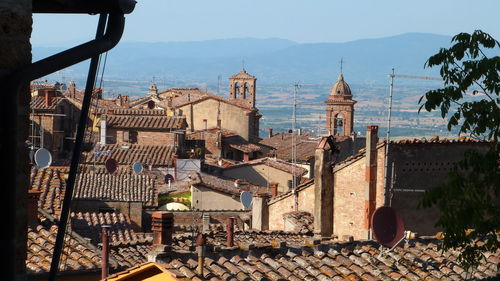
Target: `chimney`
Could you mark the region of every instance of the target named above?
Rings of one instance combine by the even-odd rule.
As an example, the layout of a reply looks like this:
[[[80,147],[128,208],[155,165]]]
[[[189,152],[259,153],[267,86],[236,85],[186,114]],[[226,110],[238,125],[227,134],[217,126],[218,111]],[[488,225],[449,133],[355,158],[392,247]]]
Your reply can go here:
[[[228,218],[227,219],[227,226],[226,230],[227,234],[227,247],[233,247],[234,243],[234,226],[236,218],[234,217],[230,217]]]
[[[46,107],[51,106],[52,102],[52,98],[53,94],[50,90],[45,90],[44,93],[45,101],[45,105],[48,106]]]
[[[268,201],[270,196],[267,194],[257,194],[253,197],[252,210],[252,228],[258,230],[269,230],[269,218]]]
[[[196,249],[198,257],[198,261],[197,272],[202,278],[203,276],[204,262],[206,238],[205,237],[202,233],[199,233],[196,240],[196,245],[197,245]]]
[[[153,245],[162,245],[171,246],[172,243],[173,227],[174,220],[173,213],[169,212],[154,212],[152,215],[152,221],[153,241]]]
[[[269,182],[270,192],[271,190],[271,195],[272,197],[276,197],[278,194],[278,187],[279,183],[275,182],[271,182],[270,184]]]
[[[272,128],[268,128],[269,139],[270,138],[273,136],[273,129]]]
[[[123,97],[122,95],[122,101],[123,99],[122,105],[127,108],[131,107],[129,105],[129,97],[128,95],[124,95]]]
[[[74,81],[70,81],[68,91],[68,93],[71,98],[75,98],[76,92],[76,86]]]
[[[27,214],[28,224],[31,225],[36,225],[38,222],[38,203],[41,192],[33,189],[28,190],[27,203]]]
[[[109,225],[103,225],[101,226],[102,230],[102,253],[101,260],[102,264],[101,271],[101,279],[106,279],[108,275],[109,271],[109,248],[108,233],[111,226]]]
[[[102,145],[106,145],[106,137],[107,131],[106,127],[107,123],[106,121],[107,117],[106,115],[102,115],[100,127],[100,144]]]
[[[374,125],[368,125],[367,128],[366,142],[365,183],[365,225],[366,239],[370,239],[371,217],[375,210],[376,204],[376,181],[377,159],[377,148],[376,148],[378,140],[378,126]]]
[[[332,200],[333,196],[334,184],[332,169],[332,152],[335,148],[331,146],[333,141],[331,136],[327,137],[323,137],[315,151],[314,170],[314,231],[314,235],[317,237],[331,237],[333,230],[333,204]]]
[[[173,231],[174,219],[173,213],[169,212],[154,212],[152,215],[152,222],[153,242],[153,246],[151,251],[147,254],[147,258],[148,262],[167,262],[171,255],[171,251],[172,239]]]
[[[209,232],[210,230],[210,215],[205,213],[202,217],[202,229],[203,233]]]

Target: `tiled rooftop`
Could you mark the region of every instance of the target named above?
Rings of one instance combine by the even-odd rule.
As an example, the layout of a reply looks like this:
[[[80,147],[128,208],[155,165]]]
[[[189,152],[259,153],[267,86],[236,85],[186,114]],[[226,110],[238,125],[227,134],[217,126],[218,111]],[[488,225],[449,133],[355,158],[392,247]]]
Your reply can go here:
[[[242,191],[247,191],[259,193],[267,192],[267,188],[250,184],[244,181],[240,180],[236,180],[238,183],[238,187],[235,186],[235,179],[229,179],[208,174],[202,173],[192,173],[191,184],[197,185],[198,184],[219,191],[233,195],[239,196]]]
[[[312,280],[432,280],[454,280],[479,279],[498,276],[497,267],[500,253],[485,253],[486,258],[474,273],[468,273],[458,264],[456,251],[441,252],[438,248],[439,239],[415,239],[397,246],[392,252],[380,255],[379,245],[372,241],[359,241],[343,243],[324,242],[311,247],[291,247],[287,245],[263,246],[258,246],[249,251],[228,250],[208,255],[205,259],[204,277],[197,275],[196,267],[197,265],[196,256],[176,256],[169,262],[163,265],[181,280]]]
[[[182,129],[186,124],[185,117],[174,116],[170,116],[146,115],[108,115],[106,121],[107,127],[112,128],[125,128],[148,129],[162,129],[171,130]]]
[[[71,212],[71,226],[73,230],[83,237],[91,239],[91,243],[95,245],[101,243],[102,231],[101,225],[110,225],[109,234],[109,241],[112,245],[144,243],[152,241],[152,236],[148,235],[135,233],[131,226],[130,219],[122,213],[113,213],[105,212],[107,213],[87,212]]]
[[[140,162],[144,165],[163,166],[167,166],[172,164],[172,158],[174,154],[174,147],[171,145],[143,145],[131,144],[126,146],[114,144],[112,145],[107,145],[96,148],[92,151],[84,154],[82,162],[88,164],[94,164],[103,165],[107,159],[112,158],[116,160],[121,165],[130,165],[136,162]]]
[[[57,233],[57,225],[47,226],[37,225],[28,227],[27,255],[26,264],[28,273],[31,274],[49,272],[51,263],[52,255]],[[70,233],[66,236],[64,249],[61,256],[60,271],[81,271],[96,270],[100,268],[101,264],[100,252],[94,247],[84,240]]]
[[[275,152],[269,152],[279,159],[288,160],[288,161],[292,160],[292,133],[277,133],[270,138],[265,138],[258,143],[274,148]],[[299,161],[306,161],[313,157],[314,157],[315,150],[319,142],[317,136],[309,134],[302,134],[300,135],[296,135],[295,144],[296,142],[296,159]]]
[[[115,201],[143,202],[147,206],[156,206],[158,197],[155,185],[154,180],[149,177],[144,175],[124,174],[113,175],[107,174],[101,174],[85,173],[83,174],[78,174],[75,185],[74,196],[75,199],[91,199]],[[65,176],[69,171],[69,167],[51,167],[39,170],[32,169],[31,174],[31,188],[41,192],[40,197],[38,202],[38,206],[48,212],[49,214],[58,215],[62,207],[62,202],[66,188]]]
[[[266,157],[265,158],[261,158],[245,162],[240,163],[235,165],[229,166],[225,168],[226,170],[254,165],[263,164],[267,166],[272,167],[285,172],[292,174],[295,169],[295,174],[298,176],[302,176],[307,173],[306,169],[296,165],[295,166],[291,163],[278,159],[273,159]]]
[[[31,98],[30,105],[30,109],[34,110],[36,112],[40,111],[51,112],[55,111],[57,107],[65,98],[63,97],[52,97],[49,105],[46,104],[44,96],[34,96]]]
[[[104,174],[86,173],[84,174],[79,174],[75,185],[74,196],[75,199],[99,200],[108,201],[137,202],[143,202],[145,206],[157,206],[158,196],[155,186],[155,181],[149,177],[144,175],[126,174]]]

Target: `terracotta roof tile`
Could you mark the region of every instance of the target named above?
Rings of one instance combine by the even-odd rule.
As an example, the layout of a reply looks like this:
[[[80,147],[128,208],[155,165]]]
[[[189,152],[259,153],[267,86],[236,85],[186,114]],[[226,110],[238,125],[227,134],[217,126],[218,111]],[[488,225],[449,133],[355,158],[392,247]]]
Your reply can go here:
[[[111,145],[108,145],[97,147],[92,151],[84,154],[82,162],[86,164],[94,164],[103,165],[107,159],[112,158],[116,160],[121,165],[130,165],[136,162],[140,162],[144,165],[161,166],[167,166],[172,165],[172,158],[175,153],[174,147],[171,145],[141,145],[133,144],[126,146],[115,144]]]
[[[226,170],[237,168],[254,165],[263,164],[267,166],[272,167],[285,172],[292,174],[294,169],[297,176],[302,176],[308,173],[306,169],[288,162],[278,159],[274,159],[267,157],[263,157],[265,158],[261,158],[249,161],[243,162],[223,168]]]
[[[176,116],[172,116],[144,115],[108,115],[106,121],[107,127],[112,128],[124,128],[147,129],[158,129],[175,130],[185,128],[186,124],[186,120],[185,117]]]
[[[191,184],[198,185],[202,185],[209,188],[226,193],[239,196],[242,191],[247,191],[259,193],[268,192],[266,187],[259,186],[247,183],[241,180],[237,180],[225,178],[203,173],[197,173],[192,173]],[[239,186],[237,188],[235,185],[235,181],[237,181]]]
[[[50,105],[47,105],[45,101],[45,97],[41,96],[35,96],[31,98],[30,105],[30,109],[34,110],[35,112],[42,111],[48,111],[52,112],[56,110],[57,106],[66,98],[62,97],[52,97],[51,100]]]

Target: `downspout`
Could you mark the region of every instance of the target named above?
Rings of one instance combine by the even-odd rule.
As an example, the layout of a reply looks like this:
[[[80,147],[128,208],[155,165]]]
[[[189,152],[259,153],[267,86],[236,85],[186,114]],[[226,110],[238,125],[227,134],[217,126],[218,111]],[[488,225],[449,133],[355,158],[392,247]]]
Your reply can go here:
[[[0,126],[0,136],[12,136],[5,139],[0,146],[0,153],[9,160],[9,165],[2,171],[7,175],[16,175],[19,169],[18,154],[23,152],[24,143],[18,141],[17,135],[21,133],[18,124],[23,121],[18,118],[19,110],[26,106],[19,94],[21,90],[26,88],[31,81],[75,64],[96,56],[114,47],[120,40],[124,27],[124,13],[130,13],[135,5],[135,0],[99,1],[74,0],[73,2],[67,1],[51,1],[61,5],[62,12],[69,13],[79,13],[71,9],[71,3],[79,3],[81,8],[92,8],[97,11],[99,6],[103,6],[102,2],[109,4],[107,8],[111,14],[106,34],[99,38],[49,57],[23,67],[8,74],[1,73],[1,84],[5,94],[3,98],[4,105],[1,109],[0,116],[5,124],[13,124],[9,126]],[[6,225],[14,225],[17,211],[14,198],[16,194],[13,190],[5,193],[6,201],[3,210],[7,210],[6,217]],[[15,253],[16,234],[14,228],[10,228],[6,236],[7,239],[2,239],[2,251],[6,254],[13,257]],[[40,5],[42,1],[33,0],[33,13],[44,12],[50,12],[50,8],[40,12],[39,7],[47,7],[47,1]],[[13,187],[21,180],[11,176]],[[88,92],[92,91],[93,85],[86,89],[85,96],[89,96]],[[67,191],[65,197],[71,198],[71,193]],[[65,231],[65,226],[58,231]],[[65,202],[68,207],[70,202]],[[54,280],[54,275],[50,280]],[[86,13],[89,11],[80,11]],[[27,111],[28,107],[23,109]]]

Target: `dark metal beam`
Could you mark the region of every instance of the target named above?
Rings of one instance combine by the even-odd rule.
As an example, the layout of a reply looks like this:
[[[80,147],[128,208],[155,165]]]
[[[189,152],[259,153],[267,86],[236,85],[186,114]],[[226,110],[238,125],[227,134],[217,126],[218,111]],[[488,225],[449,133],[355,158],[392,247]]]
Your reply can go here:
[[[109,14],[116,13],[127,14],[131,13],[134,9],[136,1],[132,0],[32,0],[33,13],[54,13],[63,14],[67,13],[72,14]]]

